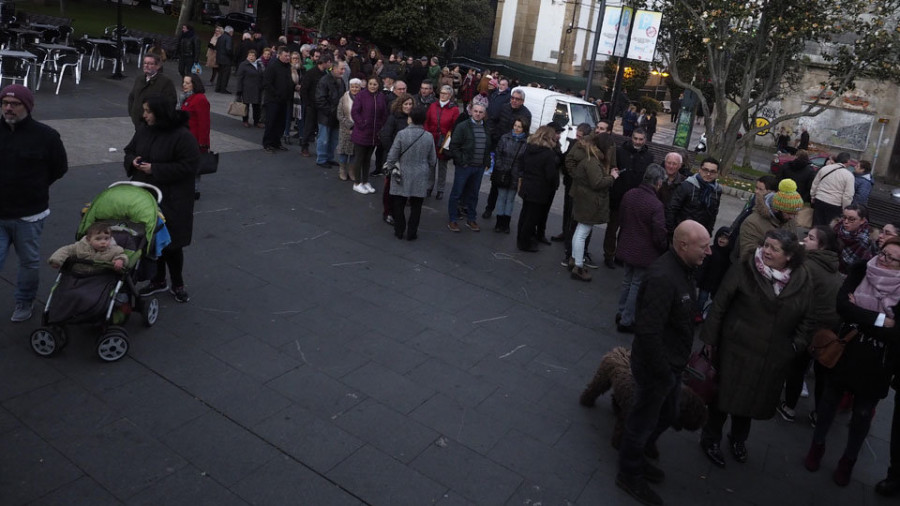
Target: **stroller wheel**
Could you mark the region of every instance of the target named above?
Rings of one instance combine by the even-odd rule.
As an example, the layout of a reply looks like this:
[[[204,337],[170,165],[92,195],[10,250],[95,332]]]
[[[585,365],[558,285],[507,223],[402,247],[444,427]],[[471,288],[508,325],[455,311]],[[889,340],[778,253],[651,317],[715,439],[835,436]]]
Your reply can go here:
[[[159,302],[157,298],[154,297],[144,302],[142,309],[143,324],[147,327],[152,327],[157,321],[159,314]]]
[[[32,332],[30,339],[31,348],[37,355],[44,357],[49,357],[61,349],[63,345],[63,340],[49,328],[41,327]]]
[[[68,336],[63,327],[57,326],[51,327],[51,331],[53,335],[58,337],[59,344],[58,351],[60,351],[66,347],[69,343]]]
[[[118,360],[126,355],[129,347],[127,336],[124,330],[118,327],[110,327],[98,340],[96,350],[100,359],[106,362],[113,362]]]

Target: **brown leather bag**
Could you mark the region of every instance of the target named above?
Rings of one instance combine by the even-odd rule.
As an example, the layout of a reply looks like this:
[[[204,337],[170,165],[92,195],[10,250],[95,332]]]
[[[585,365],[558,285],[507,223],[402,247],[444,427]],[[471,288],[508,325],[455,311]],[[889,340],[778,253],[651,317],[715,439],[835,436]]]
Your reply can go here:
[[[828,328],[824,328],[820,329],[813,334],[812,341],[808,349],[811,355],[823,366],[827,368],[833,368],[839,360],[844,351],[846,344],[856,337],[858,330],[854,327],[842,337],[839,337],[837,333]]]

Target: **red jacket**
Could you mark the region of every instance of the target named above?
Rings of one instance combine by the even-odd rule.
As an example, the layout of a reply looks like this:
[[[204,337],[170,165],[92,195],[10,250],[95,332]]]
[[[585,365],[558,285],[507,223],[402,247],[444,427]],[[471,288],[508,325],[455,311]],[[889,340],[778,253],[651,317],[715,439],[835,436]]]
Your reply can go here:
[[[440,143],[443,137],[452,132],[459,116],[459,108],[455,101],[451,100],[443,107],[440,106],[440,102],[436,101],[429,106],[425,123],[424,128],[433,135],[436,148],[440,159],[448,159],[449,157],[440,153]]]
[[[189,112],[189,119],[188,128],[199,144],[201,152],[208,152],[210,144],[210,105],[204,93],[197,94],[195,93],[188,97],[182,105],[182,110]]]

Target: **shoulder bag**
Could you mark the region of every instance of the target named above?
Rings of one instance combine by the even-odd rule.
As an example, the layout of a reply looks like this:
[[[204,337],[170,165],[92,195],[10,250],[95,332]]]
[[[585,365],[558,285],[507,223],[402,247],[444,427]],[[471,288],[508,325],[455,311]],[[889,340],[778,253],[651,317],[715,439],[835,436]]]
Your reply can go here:
[[[830,369],[835,366],[843,354],[845,349],[846,345],[858,335],[858,329],[853,325],[848,332],[842,336],[840,336],[832,330],[828,328],[823,328],[818,330],[813,334],[811,343],[808,349],[811,355],[823,366]],[[840,330],[843,330],[843,325]]]
[[[200,155],[198,171],[198,175],[211,174],[217,172],[219,158],[219,154],[212,151],[201,152]]]
[[[228,106],[227,113],[233,116],[243,117],[247,115],[247,104],[240,102],[236,101],[232,101]]]
[[[717,370],[713,364],[712,359],[707,354],[704,347],[692,354],[683,373],[683,383],[700,397],[706,404],[710,404],[715,400],[718,390]]]

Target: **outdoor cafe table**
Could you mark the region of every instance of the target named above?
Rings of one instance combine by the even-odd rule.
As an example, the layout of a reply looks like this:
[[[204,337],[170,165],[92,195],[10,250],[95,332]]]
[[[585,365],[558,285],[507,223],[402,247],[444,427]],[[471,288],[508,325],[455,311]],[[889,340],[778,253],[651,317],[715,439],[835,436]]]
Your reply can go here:
[[[26,60],[32,67],[29,71],[29,79],[31,86],[29,86],[29,81],[24,84],[27,87],[33,88],[37,78],[35,74],[36,68],[34,68],[37,62],[37,56],[30,52],[19,50],[0,50],[0,58],[12,58]]]

